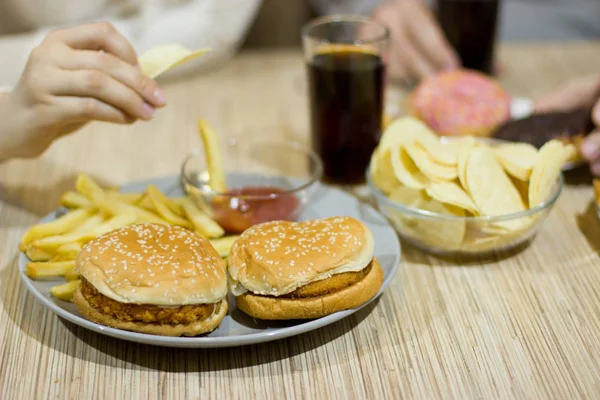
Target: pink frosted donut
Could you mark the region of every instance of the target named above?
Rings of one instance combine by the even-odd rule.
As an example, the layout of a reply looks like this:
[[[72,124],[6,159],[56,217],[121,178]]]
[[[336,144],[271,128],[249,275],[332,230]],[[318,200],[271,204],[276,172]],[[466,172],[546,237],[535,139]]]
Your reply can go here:
[[[411,108],[416,117],[422,120],[432,129],[442,136],[470,135],[479,136],[488,136],[496,126],[510,118],[510,96],[500,85],[482,73],[468,70],[454,70],[437,74],[422,81],[411,97]]]

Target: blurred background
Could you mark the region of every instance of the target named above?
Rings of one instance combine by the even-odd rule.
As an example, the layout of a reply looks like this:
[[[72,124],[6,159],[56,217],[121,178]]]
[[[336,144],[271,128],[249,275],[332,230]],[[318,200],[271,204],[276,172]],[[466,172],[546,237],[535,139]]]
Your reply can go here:
[[[499,39],[506,41],[570,41],[582,39],[600,38],[600,0],[501,0]],[[287,47],[300,46],[301,42],[299,32],[305,22],[318,15],[319,1],[298,1],[264,0],[261,8],[244,44],[245,48],[270,47]],[[387,1],[375,1],[371,0],[357,1],[334,0],[327,2],[331,5],[330,10],[334,11],[341,6],[353,8],[357,11],[372,10]],[[426,2],[432,4],[431,0]]]

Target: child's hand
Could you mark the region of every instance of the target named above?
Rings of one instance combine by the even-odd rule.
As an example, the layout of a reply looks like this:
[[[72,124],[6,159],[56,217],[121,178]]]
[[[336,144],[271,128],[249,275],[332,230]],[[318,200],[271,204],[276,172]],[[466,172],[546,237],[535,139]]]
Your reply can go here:
[[[49,34],[42,44],[33,50],[26,67],[14,91],[0,102],[0,160],[15,157],[32,157],[40,154],[58,137],[73,132],[89,121],[97,120],[119,123],[131,123],[139,119],[151,120],[155,108],[165,105],[164,93],[153,80],[143,75],[137,65],[137,57],[130,43],[108,23],[96,23],[55,31]]]

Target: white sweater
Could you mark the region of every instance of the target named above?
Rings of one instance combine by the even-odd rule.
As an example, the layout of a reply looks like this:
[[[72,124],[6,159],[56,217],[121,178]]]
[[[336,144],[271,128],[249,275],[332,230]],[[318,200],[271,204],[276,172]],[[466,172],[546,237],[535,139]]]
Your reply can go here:
[[[111,21],[123,35],[131,41],[138,54],[158,44],[179,43],[191,49],[210,46],[213,50],[210,54],[173,71],[170,75],[222,63],[236,53],[263,0],[0,0],[0,75],[0,86],[11,86],[15,84],[27,60],[30,51],[54,28],[96,21]]]

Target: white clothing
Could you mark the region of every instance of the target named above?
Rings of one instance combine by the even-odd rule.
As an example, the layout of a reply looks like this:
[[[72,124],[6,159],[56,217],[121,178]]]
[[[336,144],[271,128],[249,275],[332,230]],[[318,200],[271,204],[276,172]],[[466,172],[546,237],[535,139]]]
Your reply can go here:
[[[177,43],[192,49],[207,47],[213,48],[209,54],[166,74],[166,77],[187,72],[192,69],[217,65],[234,55],[253,21],[263,0],[0,0],[0,59],[11,60],[0,63],[0,85],[14,85],[18,79],[31,51],[52,29],[89,22],[108,21],[114,24],[117,28],[133,45],[138,55],[152,47],[160,44]],[[29,30],[30,33],[13,34]]]

